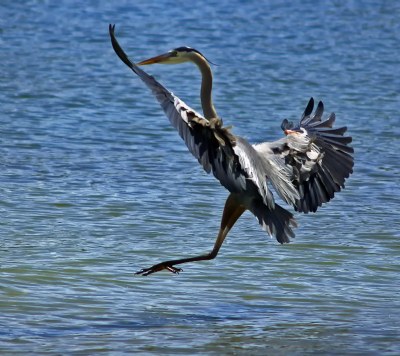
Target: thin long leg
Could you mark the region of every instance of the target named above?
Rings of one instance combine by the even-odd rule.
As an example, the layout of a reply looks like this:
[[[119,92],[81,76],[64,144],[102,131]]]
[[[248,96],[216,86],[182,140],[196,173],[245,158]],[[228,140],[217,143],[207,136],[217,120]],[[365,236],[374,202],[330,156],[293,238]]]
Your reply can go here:
[[[137,274],[146,276],[147,275],[166,269],[173,273],[178,273],[183,270],[174,266],[176,265],[190,262],[214,259],[217,255],[224,240],[230,230],[238,219],[243,213],[246,210],[244,206],[238,203],[233,194],[230,194],[226,201],[222,216],[220,229],[218,234],[212,251],[206,254],[202,255],[174,260],[165,261],[152,266],[152,267],[143,269],[135,273]]]

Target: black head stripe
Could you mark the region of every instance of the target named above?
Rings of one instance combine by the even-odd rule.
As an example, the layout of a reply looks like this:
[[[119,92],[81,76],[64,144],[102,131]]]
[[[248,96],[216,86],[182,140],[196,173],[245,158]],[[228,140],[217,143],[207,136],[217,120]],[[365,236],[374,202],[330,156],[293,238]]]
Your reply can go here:
[[[193,48],[185,46],[183,46],[181,47],[175,48],[174,51],[181,52],[194,52],[200,55],[204,58],[206,59],[206,61],[212,64],[215,64],[210,61],[199,51]]]
[[[193,48],[185,46],[183,46],[181,47],[175,48],[175,51],[182,52],[195,52],[201,54],[200,52]]]

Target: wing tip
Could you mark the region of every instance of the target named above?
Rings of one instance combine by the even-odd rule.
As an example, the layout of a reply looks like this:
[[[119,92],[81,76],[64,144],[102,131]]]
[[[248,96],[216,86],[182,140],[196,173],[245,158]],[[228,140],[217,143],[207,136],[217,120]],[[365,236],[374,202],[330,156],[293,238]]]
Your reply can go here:
[[[310,97],[309,101],[304,111],[302,118],[303,119],[308,116],[311,115],[312,112],[314,107],[314,101],[313,97]]]

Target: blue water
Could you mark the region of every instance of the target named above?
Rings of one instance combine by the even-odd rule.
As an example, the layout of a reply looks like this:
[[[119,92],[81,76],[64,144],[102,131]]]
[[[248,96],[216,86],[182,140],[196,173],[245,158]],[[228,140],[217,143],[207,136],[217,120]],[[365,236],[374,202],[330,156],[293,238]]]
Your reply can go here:
[[[1,1],[0,8],[0,354],[194,354],[400,354],[400,221],[399,128],[400,90],[400,3],[393,1],[333,2],[290,1],[211,1],[206,3],[165,1],[76,2],[68,1]],[[234,124],[234,132],[255,142],[280,138],[282,118],[298,119],[310,96],[324,101],[326,110],[336,112],[338,125],[348,125],[355,149],[355,169],[343,192],[314,215],[296,215],[299,225],[294,242],[283,247],[265,235],[250,212],[245,214],[234,227],[216,260],[185,265],[180,276],[163,272],[144,278],[132,273],[162,260],[209,251],[213,244],[227,192],[197,164],[163,114],[152,95],[115,56],[108,37],[108,23],[115,23],[118,41],[135,60],[144,59],[185,44],[201,50],[215,64],[215,104],[226,125]],[[199,111],[198,92],[201,77],[194,66],[187,64],[179,66],[152,66],[145,69]]]

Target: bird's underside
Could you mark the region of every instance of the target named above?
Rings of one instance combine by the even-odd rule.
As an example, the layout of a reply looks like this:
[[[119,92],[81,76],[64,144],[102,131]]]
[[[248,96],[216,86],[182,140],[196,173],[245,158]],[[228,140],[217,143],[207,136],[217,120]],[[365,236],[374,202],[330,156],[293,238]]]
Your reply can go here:
[[[299,212],[316,212],[319,207],[333,198],[335,193],[344,188],[345,179],[352,173],[353,163],[353,148],[349,146],[352,138],[344,135],[347,127],[333,128],[335,116],[332,112],[326,119],[322,119],[324,108],[321,101],[313,113],[314,100],[311,98],[298,124],[284,120],[281,126],[285,136],[276,141],[252,145],[242,138],[234,135],[229,128],[224,127],[221,120],[213,115],[214,111],[211,100],[211,81],[210,88],[210,104],[208,108],[202,99],[205,117],[193,110],[130,60],[120,46],[114,35],[114,26],[110,25],[109,31],[113,48],[119,57],[149,88],[160,104],[170,121],[185,142],[189,150],[197,159],[207,173],[212,173],[230,193],[226,201],[222,216],[220,228],[212,251],[203,255],[161,262],[151,267],[140,270],[137,274],[146,275],[166,269],[177,274],[182,270],[177,265],[194,261],[209,260],[215,258],[227,234],[244,211],[249,210],[255,215],[262,228],[281,243],[288,243],[294,235],[293,228],[297,226],[293,214],[283,208],[275,202],[270,186],[272,186],[281,198]],[[141,62],[141,64],[159,63],[179,59],[176,63],[191,61],[198,65],[202,72],[202,96],[205,82],[211,73],[205,58],[198,51],[185,47],[181,47],[166,54]]]

